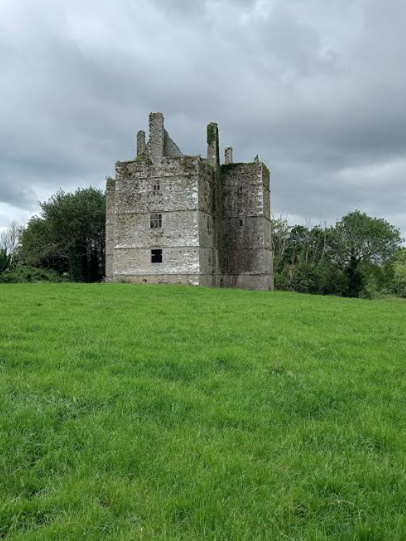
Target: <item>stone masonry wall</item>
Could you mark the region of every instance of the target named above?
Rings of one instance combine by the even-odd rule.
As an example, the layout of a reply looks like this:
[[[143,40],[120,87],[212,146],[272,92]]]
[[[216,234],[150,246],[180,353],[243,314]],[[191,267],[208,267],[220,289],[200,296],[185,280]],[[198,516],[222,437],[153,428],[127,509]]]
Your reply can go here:
[[[186,157],[172,158],[164,156],[154,162],[147,160],[137,160],[129,162],[118,162],[116,166],[116,185],[114,203],[115,210],[114,237],[114,280],[123,279],[143,283],[189,283],[198,284],[209,280],[200,276],[201,252],[200,248],[202,223],[206,223],[207,237],[204,241],[207,246],[213,245],[209,232],[212,222],[212,182],[213,168],[198,157]],[[151,249],[162,249],[163,263],[151,263]],[[151,214],[160,214],[163,225],[155,230],[150,227]]]
[[[124,280],[136,283],[165,283],[267,289],[273,288],[270,216],[269,170],[261,163],[234,164],[231,146],[226,150],[226,165],[220,166],[218,129],[215,123],[208,124],[207,133],[207,160],[196,156],[184,156],[165,129],[163,115],[151,112],[149,120],[149,139],[147,144],[143,130],[137,133],[137,160],[116,163],[116,179],[108,179],[106,189],[106,279],[110,281]],[[151,227],[152,215],[159,215],[159,227]],[[156,255],[155,250],[162,251],[162,262],[152,262]]]
[[[200,256],[200,270],[204,284],[212,286],[216,284],[216,277],[220,272],[219,259],[217,208],[217,196],[218,184],[215,168],[209,162],[200,161],[199,189],[199,234]]]
[[[112,280],[113,276],[113,268],[115,240],[114,241],[115,231],[115,180],[108,177],[106,185],[106,280]]]
[[[226,263],[224,283],[232,287],[242,287],[252,289],[270,289],[273,282],[272,273],[271,231],[269,195],[269,172],[263,164],[258,162],[250,164],[232,164],[221,166],[221,178],[223,189],[223,247]]]

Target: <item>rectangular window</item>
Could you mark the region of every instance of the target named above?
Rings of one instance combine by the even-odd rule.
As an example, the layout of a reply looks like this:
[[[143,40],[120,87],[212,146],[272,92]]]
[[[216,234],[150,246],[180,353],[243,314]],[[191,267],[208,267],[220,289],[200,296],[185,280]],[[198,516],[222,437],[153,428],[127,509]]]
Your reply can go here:
[[[154,213],[150,215],[150,228],[153,229],[158,229],[162,228],[162,214],[161,214]]]
[[[162,263],[163,259],[162,253],[162,249],[152,249],[151,252],[151,263]]]
[[[153,193],[154,195],[158,195],[160,192],[160,180],[156,180],[153,186]]]
[[[243,219],[240,219],[240,227],[244,226],[243,225]]]
[[[238,195],[241,196],[242,196],[243,192],[243,187],[241,186],[239,186],[238,191]]]

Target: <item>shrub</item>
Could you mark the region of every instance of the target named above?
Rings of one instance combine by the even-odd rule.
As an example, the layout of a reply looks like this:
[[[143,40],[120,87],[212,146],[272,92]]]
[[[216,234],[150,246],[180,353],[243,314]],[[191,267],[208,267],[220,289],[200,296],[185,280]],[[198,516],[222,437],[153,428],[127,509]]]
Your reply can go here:
[[[23,266],[16,268],[7,270],[2,274],[0,276],[0,283],[22,283],[27,282],[31,283],[40,282],[55,282],[53,283],[70,281],[67,276],[63,276],[52,270],[48,270],[32,267]]]

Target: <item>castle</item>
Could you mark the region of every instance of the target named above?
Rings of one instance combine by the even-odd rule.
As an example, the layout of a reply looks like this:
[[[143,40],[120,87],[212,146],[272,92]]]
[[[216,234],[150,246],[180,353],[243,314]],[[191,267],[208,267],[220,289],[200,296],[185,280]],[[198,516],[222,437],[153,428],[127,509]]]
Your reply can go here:
[[[221,287],[236,287],[259,290],[273,289],[270,207],[270,177],[268,168],[256,158],[253,163],[233,163],[232,148],[225,149],[225,164],[220,165],[218,126],[214,123],[207,125],[207,159],[196,156],[184,156],[164,127],[164,119],[162,113],[151,113],[149,119],[149,140],[146,144],[145,132],[141,131],[137,133],[137,156],[135,160],[116,163],[116,178],[107,180],[106,251],[106,280],[111,281],[127,280],[136,283],[149,283],[184,284]]]

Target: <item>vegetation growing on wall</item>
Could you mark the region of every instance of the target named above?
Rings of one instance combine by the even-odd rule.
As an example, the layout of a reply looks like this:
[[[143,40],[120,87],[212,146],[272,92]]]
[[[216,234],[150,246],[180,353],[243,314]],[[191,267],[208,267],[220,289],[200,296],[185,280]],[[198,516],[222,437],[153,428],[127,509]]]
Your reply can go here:
[[[152,165],[152,160],[145,154],[141,154],[137,156],[135,160],[136,163],[143,163],[146,165]]]
[[[269,176],[269,170],[263,162],[231,162],[233,163],[226,164],[222,164],[221,167],[221,172],[225,174],[232,171],[236,168],[243,166],[247,167],[252,166],[260,167],[260,165]]]
[[[234,162],[232,163],[226,164],[222,164],[221,167],[221,173],[226,174],[231,171],[232,171],[239,166],[248,165],[242,162]]]
[[[207,126],[207,143],[208,145],[212,145],[216,140],[217,137],[218,139],[218,129],[217,124],[213,123],[209,123]]]

